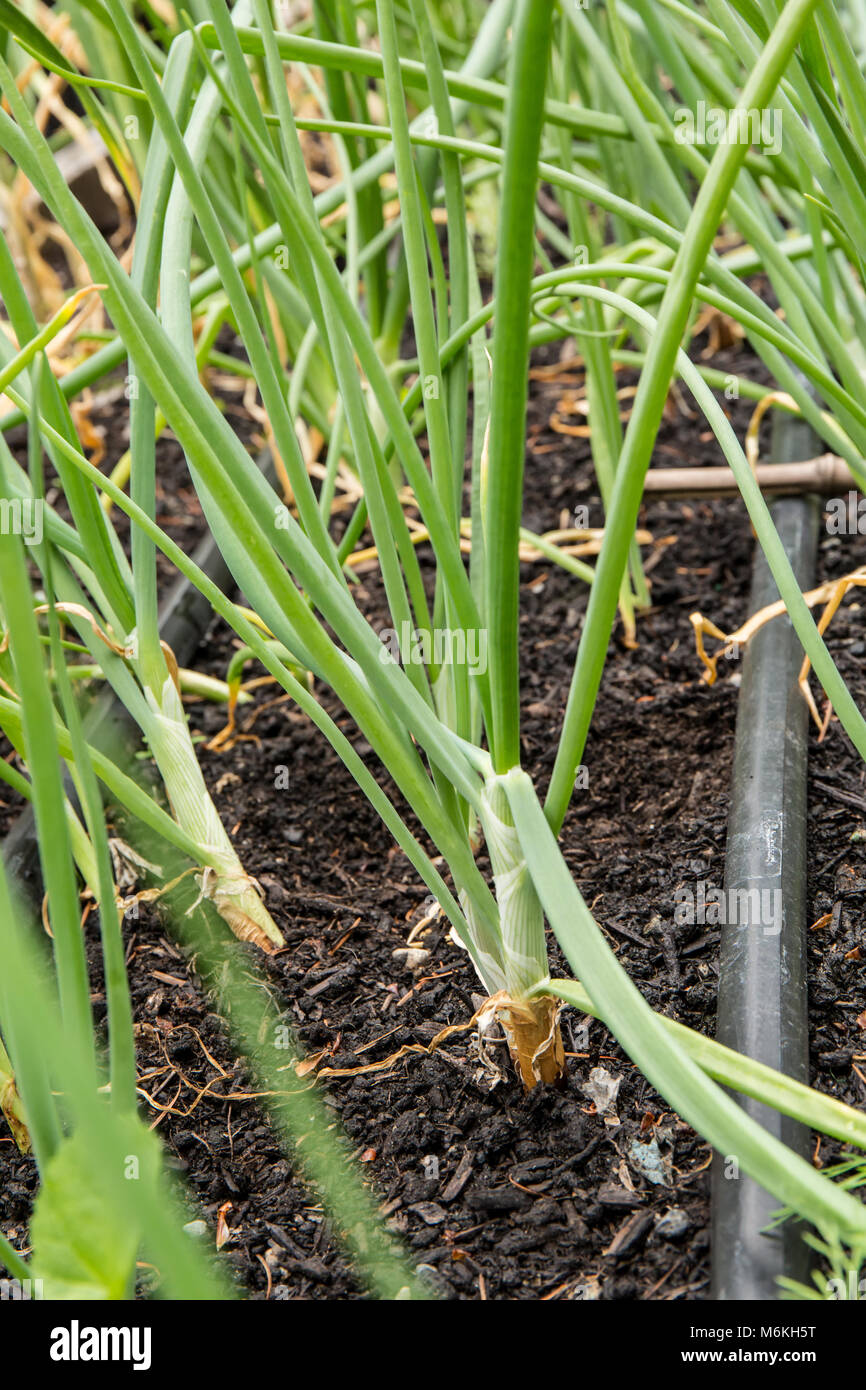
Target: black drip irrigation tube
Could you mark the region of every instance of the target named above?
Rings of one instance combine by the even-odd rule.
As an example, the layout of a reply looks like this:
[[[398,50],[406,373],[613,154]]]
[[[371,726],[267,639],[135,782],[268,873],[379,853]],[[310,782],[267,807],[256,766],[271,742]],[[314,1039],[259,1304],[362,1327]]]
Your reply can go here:
[[[806,972],[806,790],[809,713],[797,683],[804,653],[787,616],[770,621],[751,638],[745,652],[738,708],[726,856],[717,1031],[718,1041],[803,1082],[808,1082],[808,1026]],[[780,1298],[779,1277],[807,1278],[809,1255],[799,1222],[772,1224],[780,1202],[737,1168],[736,1156],[715,1154],[712,1175],[712,1297],[717,1300],[771,1301]],[[770,512],[802,590],[813,586],[820,510],[816,496],[776,500]],[[800,419],[778,413],[774,419],[772,458],[783,464],[813,457],[820,446],[811,428]],[[809,1129],[756,1101],[737,1096],[745,1111],[796,1153],[809,1157]],[[750,613],[778,600],[779,594],[760,547],[754,561]]]

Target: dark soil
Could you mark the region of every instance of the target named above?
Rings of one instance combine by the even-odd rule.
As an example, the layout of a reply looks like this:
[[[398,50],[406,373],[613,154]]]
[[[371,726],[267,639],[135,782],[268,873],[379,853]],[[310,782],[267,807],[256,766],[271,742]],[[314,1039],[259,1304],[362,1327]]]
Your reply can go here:
[[[423,915],[428,892],[322,738],[274,686],[259,689],[241,717],[245,738],[223,754],[201,750],[205,773],[242,860],[261,883],[288,948],[259,967],[306,1048],[339,1075],[321,1081],[393,1226],[443,1296],[473,1299],[702,1299],[709,1281],[708,1147],[664,1105],[601,1024],[566,1011],[562,1017],[569,1058],[567,1085],[524,1096],[496,1042],[480,1046],[473,1030],[455,1034],[433,1053],[414,1053],[379,1071],[360,1071],[413,1043],[427,1047],[444,1026],[468,1022],[479,987],[467,958],[436,921],[417,943],[430,953],[414,974],[395,955]],[[674,924],[674,890],[702,879],[721,885],[738,679],[733,663],[713,689],[701,682],[688,616],[695,607],[730,629],[746,618],[753,542],[740,501],[654,503],[644,509],[654,608],[638,622],[639,647],[628,651],[615,635],[584,762],[589,784],[575,795],[560,841],[574,877],[623,965],[653,1006],[706,1033],[714,1029],[719,932]],[[258,1103],[252,1101],[223,1026],[156,914],[140,916],[128,943],[142,1086],[154,1121],[210,1221],[224,1204],[232,1237],[223,1254],[251,1297],[349,1299],[360,1293],[313,1194],[298,1181]],[[813,1083],[855,1104],[865,1104],[860,905],[866,891],[864,767],[835,721],[821,745],[813,736],[810,799],[810,921],[832,914],[809,938]],[[586,586],[557,567],[534,563],[522,573],[523,761],[543,792],[549,776],[586,604]],[[586,441],[557,434],[549,424],[565,385],[537,379],[532,394],[524,521],[541,532],[586,503],[593,526],[603,524]],[[657,465],[723,461],[700,420],[675,409],[661,428]],[[36,1175],[1,1138],[3,1231],[23,1243]],[[831,647],[858,703],[866,696],[862,657],[866,647],[856,591],[831,629]],[[866,560],[866,537],[823,540],[820,575],[839,574]],[[217,624],[201,650],[200,667],[223,675],[234,638]],[[611,1112],[599,1115],[586,1088],[593,1067],[621,1081]],[[378,574],[367,573],[358,601],[374,626],[388,626]],[[194,729],[209,739],[224,723],[218,706],[190,705]],[[664,1182],[648,1182],[634,1146],[657,1140]],[[385,786],[388,780],[343,714],[340,723]],[[726,370],[754,371],[753,360],[728,354],[715,362]],[[751,411],[735,401],[731,413],[741,438]],[[288,769],[289,789],[274,789],[278,769]],[[553,942],[553,972],[569,973]]]

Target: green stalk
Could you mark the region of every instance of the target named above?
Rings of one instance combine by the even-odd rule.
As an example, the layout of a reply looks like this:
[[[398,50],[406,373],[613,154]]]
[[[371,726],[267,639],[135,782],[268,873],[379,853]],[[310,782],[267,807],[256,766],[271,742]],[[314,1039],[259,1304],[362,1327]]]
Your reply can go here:
[[[819,1132],[866,1149],[866,1114],[729,1048],[665,1015],[657,1015],[669,1035],[706,1074],[719,1083],[762,1102]],[[539,992],[549,992],[583,1013],[601,1019],[600,1011],[586,990],[577,981],[555,979],[538,986]]]
[[[682,233],[598,183],[543,161],[539,162],[539,177],[558,187],[573,191],[606,211],[628,218],[646,233],[675,248],[681,244]],[[750,247],[726,256],[723,262],[709,261],[705,270],[711,281],[738,288],[742,303],[750,302],[766,324],[783,328],[764,304],[724,268],[729,265],[740,276],[760,271],[764,261]],[[67,399],[117,367],[124,360],[125,348],[120,338],[102,348],[84,364],[65,375],[59,386]],[[412,129],[413,142],[444,150],[452,150],[496,164],[503,162],[503,150],[479,142],[455,139],[440,135],[425,135],[414,122]],[[387,148],[360,167],[353,181],[356,187],[363,187],[389,169],[393,153]],[[219,278],[213,267],[197,276],[189,287],[191,306],[196,307],[219,287]],[[317,216],[324,216],[338,206],[346,194],[343,183],[338,183],[317,196],[314,201]],[[273,251],[282,238],[282,227],[276,222],[255,237],[255,254],[261,257]],[[778,251],[793,262],[807,256],[812,242],[810,237],[794,237],[779,246]],[[242,271],[250,264],[254,253],[249,244],[241,244],[233,253],[234,264]],[[846,393],[826,372],[820,384],[822,393],[831,392],[842,402]],[[363,133],[389,141],[390,133],[385,127],[365,127]],[[22,422],[24,416],[18,410],[3,417],[4,430]],[[299,127],[328,130],[339,125],[331,122],[298,122]]]
[[[426,601],[414,551],[412,555],[404,516],[384,470],[376,436],[367,426],[367,407],[358,377],[354,357],[337,314],[317,272],[307,263],[306,279],[315,281],[316,291],[310,302],[311,311],[322,327],[330,352],[355,449],[356,464],[363,484],[374,541],[378,547],[388,602],[399,632],[411,619],[410,606],[400,569],[398,555],[407,559],[408,585],[412,595],[416,623],[423,632],[429,625]],[[286,92],[273,32],[268,29],[264,37],[268,68],[278,113],[283,146],[294,184],[312,222],[315,214],[293,116]],[[221,21],[228,53],[234,52],[235,83],[239,101],[246,85],[244,62],[231,28]],[[412,665],[409,672],[422,697],[430,699],[422,670]],[[354,289],[349,292],[354,308],[356,296]],[[262,22],[268,24],[266,12],[261,13]],[[263,155],[265,147],[257,131]],[[262,10],[262,0],[257,0],[258,10]]]
[[[446,74],[446,80],[472,83],[471,72],[486,70],[497,59],[499,26],[509,15],[514,0],[495,0],[481,26],[476,44],[470,52],[462,74]],[[96,353],[86,362],[72,369],[60,383],[61,393],[68,399],[118,367],[127,355],[122,338],[117,337]],[[352,175],[352,183],[356,194],[371,186],[393,167],[393,150],[386,148],[362,163]],[[220,287],[220,276],[214,265],[197,276],[189,288],[193,306],[198,305]],[[317,217],[323,217],[340,206],[346,196],[345,183],[338,181],[313,199]],[[257,235],[254,248],[260,257],[272,252],[282,239],[282,228],[276,222]],[[303,61],[318,62],[318,55],[306,49],[299,53],[284,44],[283,39],[308,41],[297,35],[277,35],[279,50],[284,59],[296,57]],[[264,53],[264,38],[257,30],[241,30],[242,44],[247,52]],[[251,264],[251,247],[242,243],[231,255],[237,268],[242,271]],[[212,24],[203,24],[199,31],[212,48],[220,47]],[[339,66],[345,54],[339,45],[324,45],[330,54],[330,66]],[[6,430],[24,419],[19,411],[4,417],[3,424]],[[413,132],[427,122],[430,113],[422,113],[413,124]],[[359,128],[359,134],[377,135],[380,127]],[[5,0],[0,0],[14,17],[18,12]],[[484,30],[489,22],[494,41],[489,40]],[[381,75],[381,59],[372,55],[379,64],[375,71]],[[231,216],[231,209],[225,209],[226,217]],[[40,56],[38,46],[34,55]],[[0,351],[4,341],[0,337]]]
[[[528,362],[529,286],[532,273],[537,167],[544,116],[544,91],[552,27],[552,5],[545,0],[521,0],[515,22],[502,189],[501,230],[495,274],[497,309],[493,340],[493,366],[489,458],[483,507],[490,660],[491,721],[488,732],[495,770],[502,771],[520,762],[518,643],[519,603],[519,533],[521,521]]]
[[[386,92],[391,122],[398,185],[403,191],[401,202],[404,246],[420,372],[424,383],[425,415],[433,485],[444,506],[446,521],[453,536],[459,536],[460,490],[456,483],[446,391],[439,351],[439,336],[430,285],[420,188],[424,188],[413,158],[397,46],[397,34],[392,5],[388,0],[376,0],[383,54]],[[441,671],[431,671],[436,706],[446,724],[468,733],[469,677],[465,665],[456,669],[447,663]],[[434,620],[438,630],[442,615],[449,631],[456,630],[459,612],[441,573],[437,571]],[[465,814],[453,792],[439,777],[440,794],[456,823],[462,824]]]
[[[71,295],[41,330],[36,333],[17,353],[13,355],[0,371],[0,395],[4,392],[7,385],[14,381],[19,374],[29,366],[37,355],[44,350],[63,328],[70,322],[82,299],[92,292],[95,287],[88,287]]]
[[[588,333],[576,335],[578,347],[586,365],[586,385],[591,431],[590,441],[594,467],[605,511],[608,507],[616,468],[622,444],[622,430],[610,349],[602,334],[603,314],[597,303],[589,302],[584,313]],[[568,217],[572,248],[585,247],[590,261],[597,258],[596,241],[587,211],[581,199],[567,192],[562,202]],[[620,596],[620,609],[626,631],[633,639],[635,627],[633,597],[628,575],[624,573]],[[633,546],[631,569],[636,588],[644,605],[648,600],[639,550]],[[570,162],[571,145],[566,132],[560,128],[557,132],[560,158],[565,168]],[[563,31],[563,61],[568,59],[572,30],[564,18]]]
[[[20,1153],[29,1153],[31,1146],[30,1136],[27,1128],[26,1117],[16,1085],[12,1064],[0,1037],[0,1112],[4,1117]]]
[[[675,360],[676,369],[691,391],[713,430],[733,472],[757,536],[797,634],[817,671],[834,706],[848,710],[853,704],[853,699],[816,627],[814,620],[802,594],[771,517],[769,509],[729,420],[698,371],[683,352],[679,351]],[[654,321],[647,312],[612,292],[594,285],[574,286],[578,292],[615,306],[643,327],[652,332]],[[866,757],[866,745],[855,726],[851,736],[862,756]]]
[[[542,989],[549,976],[543,912],[513,820],[511,810],[499,778],[489,773],[480,807],[480,817],[490,858],[500,919],[505,994],[517,1005],[500,1011],[509,1047],[527,1091],[539,1082],[556,1083],[564,1072],[564,1052],[555,1009]]]
[[[7,1075],[12,1076],[27,1129],[28,1139],[37,1163],[41,1170],[56,1152],[61,1140],[60,1124],[53,1094],[48,1060],[49,1056],[31,1010],[22,1006],[26,993],[17,993],[12,982],[5,949],[0,952],[5,967],[0,973],[0,1023],[13,1060],[8,1060]],[[0,855],[0,947],[3,943],[4,931],[8,931],[21,910],[19,902],[14,904],[10,894],[3,861]],[[5,1257],[4,1246],[0,1243],[0,1256],[11,1270],[12,1266]]]
[[[156,240],[151,231],[164,217],[173,175],[167,149],[158,132],[151,139],[144,175],[139,221],[141,230],[136,238],[130,279],[151,307],[156,307],[159,265]],[[169,671],[160,645],[155,554],[152,542],[137,528],[132,528],[131,551],[138,646],[137,667],[144,689],[156,698]],[[129,362],[130,376],[138,384],[130,402],[130,472],[131,494],[138,505],[155,516],[156,500],[156,439],[158,435],[155,401],[140,379],[133,355]],[[162,85],[165,100],[175,112],[183,112],[188,104],[193,76],[190,63],[183,61],[183,45],[175,45],[169,54]]]
[[[569,803],[601,677],[628,550],[635,528],[646,474],[694,291],[746,150],[733,142],[718,146],[697,197],[662,303],[655,335],[644,367],[620,458],[610,518],[595,574],[571,686],[564,725],[546,804],[550,825],[559,830]],[[802,30],[814,10],[818,0],[788,0],[764,50],[742,93],[741,104],[747,109],[767,106],[788,64]],[[866,749],[866,724],[850,697],[838,712],[848,728],[856,728]]]
[[[75,525],[108,600],[124,626],[131,625],[132,606],[128,586],[129,570],[121,549],[98,505],[92,488],[88,488],[76,474],[67,472],[62,458],[51,459],[57,468]],[[40,336],[38,326],[21,284],[5,238],[0,237],[0,290],[10,323],[20,345],[35,342]],[[68,408],[53,374],[45,374],[40,382],[42,412],[59,432],[71,441],[76,437]],[[25,378],[23,389],[27,395],[31,387]]]
[[[313,66],[329,67],[371,78],[382,78],[384,65],[381,55],[368,49],[356,50],[294,34],[277,34],[280,56],[306,62]],[[605,135],[613,138],[630,139],[630,133],[625,121],[610,114],[547,99],[544,104],[544,120],[554,124],[561,124],[576,136]],[[507,111],[513,90],[512,83],[498,82],[467,73],[446,70],[444,74],[451,96],[499,112]],[[430,79],[424,62],[401,57],[400,62],[404,86],[428,92]],[[240,26],[237,31],[241,48],[250,55],[263,53],[262,33]],[[220,48],[220,43],[213,25],[205,24],[197,26],[203,42],[207,47]],[[478,52],[475,59],[477,69],[484,67],[484,53]],[[517,33],[517,18],[511,28]]]
[[[617,961],[573,881],[528,776],[514,768],[498,780],[508,799],[520,840],[538,895],[572,969],[581,974],[600,1016],[635,1063],[668,1103],[720,1153],[737,1159],[740,1168],[786,1204],[815,1224],[824,1236],[855,1244],[866,1242],[866,1210],[861,1203],[818,1174],[811,1165],[774,1138],[707,1077],[648,1004]]]
[[[52,574],[52,554],[50,543],[44,542],[37,553],[48,600],[48,622],[53,667],[71,739],[75,780],[84,813],[90,843],[86,848],[79,843],[91,861],[88,882],[98,903],[108,1017],[111,1100],[121,1113],[135,1112],[136,1076],[132,1010],[122,934],[104,815],[93,768],[87,753],[80,712],[70,682],[61,645]],[[30,472],[36,499],[44,499],[42,441],[37,419],[30,424],[29,439]],[[70,827],[70,844],[75,852],[75,835],[81,824],[64,797],[64,807]],[[40,357],[34,364],[34,399],[39,399],[38,379],[43,365]]]
[[[31,1279],[31,1270],[25,1261],[21,1259],[17,1252],[2,1233],[0,1233],[0,1263],[6,1266],[11,1276],[24,1283]]]
[[[56,739],[54,735],[54,715],[20,536],[4,536],[0,545],[0,602],[7,622],[16,683],[21,702],[23,732],[33,787],[33,800],[43,877],[53,935],[61,1002],[67,1027],[83,1046],[93,1047],[93,1026],[88,975],[79,917],[78,894],[72,862]]]
[[[201,590],[217,613],[227,621],[268,670],[326,736],[453,923],[490,989],[500,988],[503,981],[486,978],[482,959],[497,960],[500,951],[499,932],[495,903],[474,862],[464,839],[439,828],[440,842],[466,901],[471,904],[478,935],[467,936],[465,919],[424,851],[408,830],[346,738],[302,683],[277,659],[259,632],[171,539],[114,484],[60,438],[54,441],[81,472],[105,491],[115,504],[154,539],[168,559]],[[95,769],[114,796],[141,820],[195,861],[201,848],[136,785],[108,759],[90,749]],[[20,726],[20,707],[0,697],[0,724],[17,737]],[[403,789],[436,838],[436,821],[429,818],[425,800],[417,786]],[[399,775],[399,748],[388,745],[383,751],[385,763]],[[61,753],[69,757],[68,735],[58,728]],[[42,420],[42,431],[49,436],[52,430]]]
[[[189,835],[136,783],[119,769],[114,762],[89,744],[87,754],[99,779],[119,803],[195,862],[215,869],[217,863],[210,848],[199,843]],[[16,743],[23,738],[24,728],[21,703],[0,697],[0,726],[11,742]],[[55,720],[54,733],[60,755],[71,765],[74,757],[72,739],[67,729],[59,720]]]
[[[356,103],[366,115],[366,93],[358,74],[351,74],[344,69],[325,67],[324,78],[329,105],[338,119],[351,121]],[[387,261],[384,249],[366,265],[364,276],[365,297],[369,322],[374,338],[380,333],[387,290]],[[342,15],[336,12],[335,0],[315,0],[313,7],[316,38],[340,40],[343,47],[358,47],[356,25],[341,24]],[[383,230],[382,206],[376,187],[369,187],[361,192],[357,200],[360,241],[366,246]],[[351,138],[344,143],[351,170],[357,170],[370,150],[361,139]],[[260,28],[264,35],[270,26],[263,23],[261,13],[257,10]]]
[[[447,221],[447,235],[450,294],[448,328],[452,333],[468,316],[469,290],[469,249],[465,216],[465,193],[458,155],[442,152],[441,163]],[[438,129],[447,136],[456,137],[456,129],[440,54],[424,0],[410,0],[412,16],[417,28],[429,82],[431,99]],[[449,420],[453,458],[453,482],[456,510],[460,511],[464,466],[464,443],[468,381],[468,354],[464,352],[451,361],[447,375]],[[411,127],[407,127],[408,139],[412,138]],[[440,348],[444,333],[440,330]]]
[[[37,1145],[37,1117],[43,1110],[56,1129],[58,1105],[51,1088],[61,1094],[63,1115],[86,1157],[86,1170],[68,1187],[68,1168],[50,1195],[57,1211],[63,1211],[71,1230],[81,1218],[76,1202],[83,1188],[88,1194],[99,1193],[125,1233],[138,1232],[163,1278],[163,1295],[171,1298],[224,1299],[229,1293],[181,1228],[182,1211],[153,1151],[154,1139],[138,1120],[106,1104],[90,1038],[71,1032],[60,1011],[36,936],[20,902],[13,908],[5,867],[0,858],[0,996],[4,1029],[13,1021],[17,1052],[20,1042],[26,1042],[16,1066],[40,1173],[51,1175],[70,1139],[57,1137],[49,1152]],[[79,1249],[98,1258],[99,1251],[88,1251],[89,1232],[82,1230],[73,1250],[61,1244],[62,1234],[56,1233],[64,1269],[81,1267],[77,1259]],[[0,1240],[0,1260],[18,1275],[21,1261],[6,1241]],[[25,1062],[50,1062],[50,1084],[45,1076],[25,1079]],[[138,1181],[129,1180],[129,1158],[143,1154]],[[42,1277],[38,1261],[26,1269],[30,1277]],[[87,1271],[97,1287],[101,1270],[93,1268]],[[56,842],[47,848],[52,855],[59,853]],[[40,1193],[36,1202],[37,1214],[42,1197]]]
[[[291,1038],[281,1041],[280,1065],[276,1066],[273,1040],[281,1027],[286,1032],[284,1019],[270,1003],[267,982],[231,953],[208,940],[205,932],[188,922],[179,924],[190,945],[194,947],[197,966],[230,1017],[233,1033],[258,1079],[275,1127],[306,1179],[321,1196],[330,1222],[348,1251],[364,1283],[377,1299],[408,1301],[431,1297],[386,1229],[374,1196],[362,1182],[358,1171],[351,1165],[347,1147],[334,1132],[333,1118],[317,1088],[299,1085],[294,1069],[302,1056]]]

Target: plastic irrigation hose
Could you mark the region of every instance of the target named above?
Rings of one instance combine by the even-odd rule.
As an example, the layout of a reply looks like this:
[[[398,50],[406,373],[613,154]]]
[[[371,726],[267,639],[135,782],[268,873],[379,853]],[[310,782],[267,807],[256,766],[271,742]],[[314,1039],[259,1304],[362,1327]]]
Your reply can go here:
[[[180,667],[189,665],[204,636],[212,615],[210,603],[186,577],[180,576],[160,607],[160,636],[173,652]],[[107,684],[95,698],[84,719],[84,731],[88,742],[108,754],[141,739],[138,727]],[[35,901],[41,889],[35,821],[32,807],[28,806],[19,816],[3,841],[2,852],[7,871],[22,891],[29,891]],[[192,558],[200,569],[225,593],[234,590],[234,581],[213,537],[208,533],[194,550]],[[266,452],[259,460],[263,473],[273,483],[275,474],[271,456]],[[71,799],[77,804],[74,788],[67,773],[66,787]]]
[[[802,1081],[808,1081],[808,1030],[805,947],[807,707],[796,683],[804,654],[788,618],[777,618],[758,631],[745,651],[738,709],[726,855],[717,1034],[718,1041]],[[736,1155],[715,1155],[712,1176],[712,1296],[717,1300],[774,1300],[780,1297],[778,1277],[807,1278],[809,1250],[802,1241],[800,1224],[789,1220],[769,1231],[779,1202],[751,1179],[737,1172]],[[801,589],[812,587],[820,510],[816,497],[778,499],[770,510]],[[813,458],[820,446],[808,424],[777,412],[775,417],[772,456],[781,463]],[[809,1130],[753,1100],[739,1098],[744,1109],[787,1145],[808,1158]],[[761,550],[756,550],[749,612],[776,601],[779,595]]]

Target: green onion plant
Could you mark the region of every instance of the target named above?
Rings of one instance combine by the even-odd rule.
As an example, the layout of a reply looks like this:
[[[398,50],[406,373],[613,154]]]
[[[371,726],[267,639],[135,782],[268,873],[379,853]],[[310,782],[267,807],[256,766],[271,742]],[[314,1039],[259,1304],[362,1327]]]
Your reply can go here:
[[[199,868],[201,890],[239,936],[276,946],[280,935],[235,854],[198,767],[171,658],[159,641],[155,556],[158,548],[202,591],[243,644],[329,741],[440,905],[498,1011],[523,1085],[557,1082],[565,1066],[558,1014],[564,1002],[599,1015],[673,1109],[831,1242],[866,1253],[866,1215],[859,1200],[773,1140],[717,1083],[757,1097],[861,1147],[864,1116],[660,1018],[623,971],[581,896],[558,846],[618,613],[629,642],[650,596],[635,539],[644,479],[672,380],[682,378],[721,444],[796,630],[848,736],[866,757],[866,728],[802,597],[740,443],[713,391],[719,376],[687,356],[697,309],[707,305],[737,321],[778,384],[862,482],[866,419],[862,363],[862,71],[847,29],[820,0],[604,3],[588,11],[570,0],[493,0],[471,33],[440,26],[425,0],[358,6],[320,0],[307,31],[284,32],[267,0],[199,0],[155,49],[120,0],[78,0],[94,40],[91,75],[74,79],[105,124],[118,98],[146,117],[134,256],[129,274],[64,182],[10,62],[0,60],[0,144],[82,254],[116,335],[60,383],[41,367],[46,332],[34,320],[11,258],[0,250],[0,287],[19,348],[0,346],[3,390],[34,439],[27,471],[0,445],[5,497],[42,500],[41,449],[49,454],[72,520],[45,507],[45,542],[28,577],[21,548],[0,569],[7,642],[1,656],[0,726],[28,769],[41,839],[60,836],[113,925],[109,874],[98,826],[98,783]],[[534,344],[574,337],[586,365],[593,459],[606,516],[599,562],[576,569],[590,596],[546,798],[521,767],[519,629],[523,475],[529,357]],[[169,814],[109,757],[86,748],[69,679],[76,647],[99,668],[143,731],[169,800]],[[249,608],[226,599],[157,525],[155,433],[163,421],[180,442],[204,517]],[[280,484],[272,487],[203,383],[197,316],[231,324],[260,397]],[[71,425],[67,400],[125,362],[130,398],[129,492],[87,462]],[[87,1033],[71,863],[43,856],[61,1001]],[[679,138],[705,102],[757,112],[780,109],[784,139],[777,155],[748,140]],[[465,213],[469,181],[497,180],[500,224],[492,289],[483,283]],[[358,607],[348,558],[366,527],[378,557],[390,626],[376,632]],[[133,1096],[119,930],[103,946],[117,970],[113,1053],[119,1095]],[[307,128],[329,137],[340,174],[314,197],[303,148]],[[56,69],[59,60],[21,12],[0,4],[18,48]],[[335,698],[391,779],[380,786],[327,706]],[[615,392],[620,364],[641,368],[632,414],[623,430]],[[342,466],[355,477],[361,498],[344,528],[332,503]],[[436,573],[426,581],[408,519],[408,497],[428,537]],[[326,443],[318,493],[300,440],[313,427]],[[551,927],[577,979],[550,979],[546,923]],[[132,518],[131,556],[123,554],[101,498]],[[56,754],[72,769],[84,818],[63,799]],[[562,204],[561,225],[541,215],[535,194],[542,179]],[[323,116],[302,121],[292,101],[300,76]],[[748,283],[760,272],[773,288],[779,314]],[[28,1042],[6,1038],[18,1082]],[[742,239],[733,252],[715,248],[720,227]],[[38,685],[47,641],[54,688]],[[469,565],[460,546],[470,522]]]

